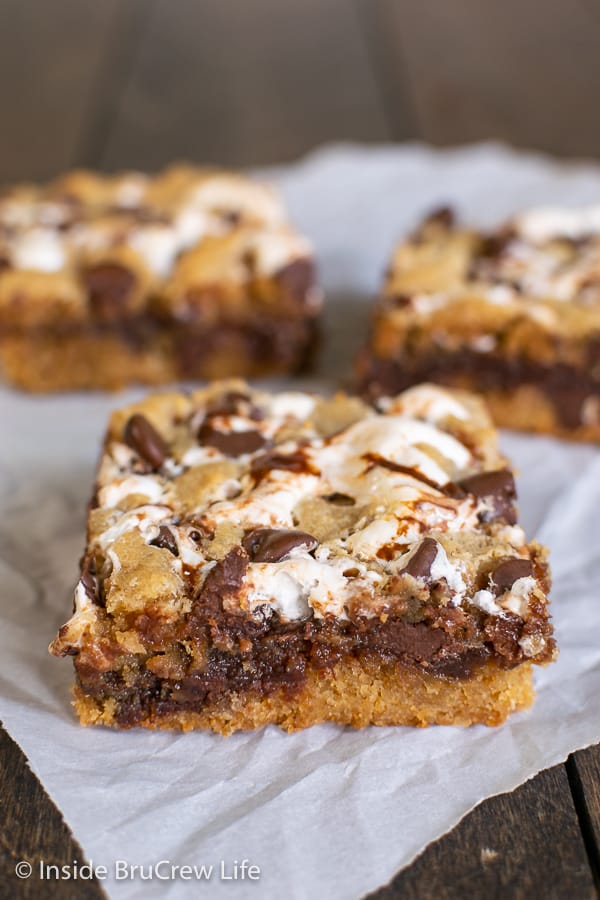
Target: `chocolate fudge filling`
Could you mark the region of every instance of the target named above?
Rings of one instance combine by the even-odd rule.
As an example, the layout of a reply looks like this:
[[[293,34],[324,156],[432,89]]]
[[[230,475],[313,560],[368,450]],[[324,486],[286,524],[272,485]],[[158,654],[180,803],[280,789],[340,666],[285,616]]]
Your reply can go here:
[[[101,321],[111,322],[117,321],[127,314],[129,302],[136,287],[136,276],[124,266],[112,263],[103,263],[87,269],[83,274],[82,279],[88,291],[89,300],[94,316]]]
[[[117,704],[115,716],[121,726],[132,726],[152,715],[163,715],[179,710],[198,710],[218,703],[221,696],[238,692],[263,696],[283,690],[288,696],[302,689],[309,670],[332,670],[340,660],[374,658],[381,662],[415,668],[441,678],[466,679],[490,658],[506,669],[524,662],[519,640],[528,635],[544,635],[547,639],[547,655],[550,659],[554,644],[543,609],[534,610],[526,622],[508,612],[502,618],[487,614],[468,603],[460,607],[443,604],[443,587],[432,580],[431,569],[437,550],[436,540],[426,538],[400,575],[411,575],[416,590],[407,593],[405,582],[396,578],[397,596],[390,586],[389,616],[381,618],[355,615],[347,620],[310,618],[300,621],[285,622],[267,606],[254,616],[228,612],[223,601],[238,596],[249,561],[278,561],[297,546],[315,547],[315,539],[306,533],[281,529],[254,529],[212,569],[193,601],[190,613],[173,630],[144,613],[132,623],[148,649],[148,656],[125,656],[114,646],[115,668],[100,672],[93,660],[87,661],[85,651],[74,660],[79,683],[86,693],[98,699],[113,698]],[[498,595],[520,578],[532,574],[535,566],[528,560],[504,558],[485,577],[481,586]],[[155,545],[175,551],[163,527]],[[96,603],[102,605],[101,594],[96,579],[88,582]],[[535,561],[536,576],[546,579],[545,563]],[[422,586],[429,588],[423,600]]]
[[[242,354],[259,365],[272,361],[300,372],[310,365],[318,340],[318,325],[314,319],[302,320],[295,318],[269,318],[256,315],[244,324],[225,322],[211,328],[191,327],[187,325],[173,325],[172,332],[175,347],[174,352],[181,378],[191,378],[202,373],[204,361],[212,356],[218,357],[222,353],[234,355]]]
[[[227,356],[229,370],[233,372],[235,359],[239,359],[243,370],[246,360],[255,366],[258,372],[273,365],[299,372],[309,367],[316,351],[318,340],[318,325],[313,319],[303,321],[296,318],[274,320],[258,316],[243,324],[226,321],[207,328],[177,323],[161,322],[147,314],[116,323],[89,322],[84,325],[67,323],[46,328],[29,329],[26,333],[27,338],[59,341],[64,338],[93,339],[113,337],[124,342],[136,353],[166,353],[172,358],[180,379],[206,377],[212,361],[217,360],[223,355]],[[24,336],[24,331],[0,327],[0,336]]]
[[[460,382],[461,377],[467,376],[480,390],[513,390],[523,385],[532,385],[543,391],[551,402],[561,423],[567,428],[576,428],[582,424],[583,403],[590,397],[600,396],[600,381],[585,370],[560,363],[547,366],[529,359],[478,353],[467,348],[454,352],[448,352],[438,348],[434,354],[414,359],[405,358],[402,362],[369,356],[367,360],[367,372],[363,380],[365,392],[371,396],[392,396],[419,382],[432,381],[451,386]]]

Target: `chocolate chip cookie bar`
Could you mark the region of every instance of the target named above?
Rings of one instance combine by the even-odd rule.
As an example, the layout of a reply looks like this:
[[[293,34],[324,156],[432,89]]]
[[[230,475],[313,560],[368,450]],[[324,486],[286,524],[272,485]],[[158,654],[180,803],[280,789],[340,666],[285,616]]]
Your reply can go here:
[[[353,726],[497,723],[533,702],[532,665],[549,663],[556,653],[548,611],[549,574],[544,548],[528,542],[517,522],[514,482],[482,403],[472,395],[425,384],[371,406],[343,393],[328,399],[302,393],[263,394],[240,382],[219,382],[193,394],[157,394],[112,415],[89,514],[88,539],[71,617],[49,648],[57,656],[73,656],[76,671],[75,706],[82,723],[120,727],[205,728],[226,734],[274,723],[291,732],[326,720]]]
[[[175,380],[237,375],[252,376],[297,370],[304,365],[315,343],[315,324],[321,302],[310,245],[288,223],[280,200],[269,187],[233,173],[198,169],[179,165],[150,178],[136,172],[107,177],[87,172],[73,172],[45,186],[18,186],[0,195],[0,366],[7,381],[34,392],[73,389],[115,389],[127,383],[159,384]]]
[[[428,218],[413,236],[396,249],[381,298],[374,311],[370,341],[359,362],[361,383],[372,396],[395,393],[423,379],[483,392],[497,425],[549,433],[580,440],[600,441],[600,206],[583,210],[539,209],[526,212],[489,234],[458,227],[451,210],[442,210]]]

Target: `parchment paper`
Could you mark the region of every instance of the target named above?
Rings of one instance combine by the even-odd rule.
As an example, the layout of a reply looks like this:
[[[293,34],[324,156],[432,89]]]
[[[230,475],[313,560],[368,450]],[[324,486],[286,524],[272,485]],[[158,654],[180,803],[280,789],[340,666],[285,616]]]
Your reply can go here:
[[[382,884],[485,797],[511,789],[574,750],[600,740],[600,552],[598,516],[600,505],[600,449],[505,433],[502,444],[518,466],[522,520],[529,534],[550,545],[554,579],[552,602],[561,655],[558,663],[537,673],[538,700],[530,712],[515,715],[503,728],[369,729],[357,732],[324,725],[290,737],[273,728],[225,739],[207,734],[125,733],[79,728],[69,705],[71,664],[48,657],[46,648],[57,627],[68,617],[96,458],[109,410],[138,394],[30,398],[5,389],[0,392],[0,687],[0,717],[25,753],[95,867],[105,865],[111,878],[103,883],[110,896],[356,898]],[[444,153],[415,146],[378,148],[333,147],[319,152],[298,165],[276,172],[298,225],[315,241],[329,298],[328,337],[319,374],[308,383],[330,389],[346,376],[352,352],[364,335],[368,295],[375,291],[393,241],[425,211],[442,202],[456,203],[467,220],[488,225],[522,206],[541,202],[586,203],[600,200],[600,170],[591,166],[560,166],[490,144]],[[141,882],[139,874],[115,878],[133,864],[157,864],[214,866],[208,881],[171,877],[166,865],[153,869],[153,880]],[[224,880],[236,861],[245,859],[260,868],[260,880]]]

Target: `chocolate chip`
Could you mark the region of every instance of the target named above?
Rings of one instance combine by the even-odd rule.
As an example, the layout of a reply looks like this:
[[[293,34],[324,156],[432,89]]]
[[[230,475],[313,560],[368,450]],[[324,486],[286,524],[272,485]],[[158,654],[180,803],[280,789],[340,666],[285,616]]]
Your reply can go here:
[[[283,268],[279,270],[275,276],[276,281],[280,284],[286,293],[294,302],[301,303],[306,297],[310,289],[316,280],[314,263],[308,258],[296,259]]]
[[[9,270],[11,268],[11,264],[8,258],[0,255],[0,275],[5,271]]]
[[[230,391],[216,398],[207,405],[206,412],[206,417],[236,415],[239,411],[241,404],[250,402],[250,398],[248,394],[236,391]]]
[[[247,534],[242,541],[242,545],[252,560],[256,562],[266,562],[271,563],[280,561],[288,555],[295,547],[305,547],[309,552],[318,546],[318,540],[311,535],[299,530],[257,528]]]
[[[496,259],[504,254],[505,251],[516,236],[514,230],[507,229],[500,232],[488,235],[482,241],[478,251],[478,256],[488,259]]]
[[[168,448],[162,437],[154,427],[142,414],[136,413],[127,421],[124,431],[124,437],[125,443],[138,453],[154,470],[159,469],[168,455]]]
[[[481,521],[488,522],[501,517],[509,524],[515,524],[517,519],[515,503],[516,499],[516,489],[512,473],[506,469],[478,473],[477,474],[464,479],[458,483],[460,488],[480,499],[488,502],[490,509],[482,512],[480,516]]]
[[[426,217],[423,224],[427,226],[434,224],[449,229],[455,224],[455,214],[451,206],[443,205],[430,212]]]
[[[405,293],[399,293],[386,296],[383,300],[385,306],[391,309],[404,309],[412,305],[413,296]]]
[[[212,401],[208,406],[206,410],[206,418],[225,416],[242,415],[256,421],[264,420],[264,412],[260,409],[252,404],[251,398],[248,394],[236,391],[230,391]]]
[[[275,452],[271,452],[263,454],[252,461],[250,469],[252,475],[258,483],[272,470],[285,470],[300,473],[313,474],[317,474],[306,456],[300,449],[289,454],[283,454]]]
[[[489,650],[486,646],[475,648],[470,648],[464,651],[451,656],[441,655],[432,662],[428,669],[431,672],[446,678],[459,679],[466,679],[485,662],[489,655]]]
[[[438,549],[438,542],[432,538],[427,537],[423,539],[418,548],[406,565],[398,573],[411,575],[414,578],[428,581],[431,577],[431,567],[437,555]]]
[[[130,270],[121,265],[114,263],[102,263],[85,270],[83,277],[88,290],[91,305],[98,317],[105,320],[111,320],[120,317],[126,309],[128,299],[136,283],[136,277]]]
[[[86,594],[90,600],[97,603],[98,595],[97,590],[96,567],[95,561],[93,557],[88,557],[82,561],[81,575],[80,580],[84,588]]]
[[[157,537],[149,543],[150,545],[167,550],[172,553],[175,557],[179,557],[179,550],[177,542],[173,533],[169,527],[165,525],[160,525]]]
[[[511,589],[514,584],[519,578],[533,576],[533,566],[530,560],[515,557],[511,557],[504,560],[497,565],[490,575],[490,580],[492,589],[496,596],[500,596]]]
[[[221,219],[227,224],[231,226],[235,226],[242,220],[242,216],[241,211],[237,210],[224,210],[221,214]]]
[[[265,437],[256,430],[223,432],[216,429],[205,421],[200,427],[197,437],[200,444],[211,446],[219,450],[225,455],[231,457],[236,457],[243,454],[252,453],[264,447],[267,442]]]
[[[238,545],[230,550],[209,572],[194,602],[192,610],[192,620],[199,620],[204,624],[208,616],[213,615],[218,612],[222,612],[224,600],[239,595],[248,564],[248,556],[242,547]]]

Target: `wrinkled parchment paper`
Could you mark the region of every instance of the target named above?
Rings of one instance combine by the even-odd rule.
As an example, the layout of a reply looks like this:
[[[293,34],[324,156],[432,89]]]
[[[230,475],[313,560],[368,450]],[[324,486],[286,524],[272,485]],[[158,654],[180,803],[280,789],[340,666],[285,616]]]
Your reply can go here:
[[[97,453],[109,410],[139,395],[31,397],[0,390],[0,716],[65,817],[94,866],[105,866],[110,879],[101,881],[110,896],[313,898],[356,898],[382,884],[485,797],[511,789],[574,750],[600,740],[600,528],[600,449],[505,433],[502,443],[518,467],[522,520],[528,534],[550,545],[554,577],[553,612],[561,653],[559,663],[537,673],[538,700],[531,711],[515,715],[503,728],[369,729],[357,732],[326,725],[290,737],[273,728],[226,738],[207,734],[125,733],[79,728],[69,705],[71,663],[50,658],[45,650],[57,626],[68,617]],[[327,337],[319,374],[305,383],[331,390],[346,374],[351,353],[364,336],[368,295],[375,290],[393,241],[425,211],[442,202],[455,202],[467,220],[488,225],[524,205],[553,202],[577,205],[600,200],[600,169],[590,166],[562,166],[488,144],[444,153],[411,144],[402,148],[330,147],[291,167],[275,171],[298,225],[314,239],[330,300]],[[260,879],[233,878],[236,859],[260,867]],[[142,881],[131,865],[153,865],[151,881]],[[188,865],[207,868],[196,873],[169,868]]]

